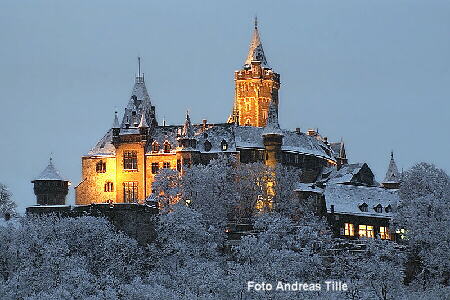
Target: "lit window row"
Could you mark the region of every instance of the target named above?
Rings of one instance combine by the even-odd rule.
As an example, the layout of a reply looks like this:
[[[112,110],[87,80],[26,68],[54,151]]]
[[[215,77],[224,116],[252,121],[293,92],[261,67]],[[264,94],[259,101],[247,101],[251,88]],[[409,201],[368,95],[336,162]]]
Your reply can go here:
[[[358,225],[358,236],[360,237],[373,238],[375,237],[374,226],[370,225]],[[345,236],[355,236],[355,225],[351,223],[344,223],[344,227],[343,234]],[[380,226],[379,229],[379,237],[382,239],[390,239],[391,237],[390,238],[389,228],[384,226]]]

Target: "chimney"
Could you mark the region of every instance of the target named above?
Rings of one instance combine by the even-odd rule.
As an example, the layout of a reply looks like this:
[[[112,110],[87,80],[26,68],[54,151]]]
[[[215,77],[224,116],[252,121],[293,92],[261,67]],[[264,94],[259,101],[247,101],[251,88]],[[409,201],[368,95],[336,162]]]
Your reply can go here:
[[[299,136],[301,133],[300,128],[296,128],[295,131]]]
[[[316,136],[317,134],[315,130],[313,129],[308,129],[307,134],[309,136]]]
[[[331,214],[334,214],[334,205],[330,205],[330,208]]]
[[[205,131],[206,129],[207,123],[207,119],[203,119],[202,122],[202,131]]]

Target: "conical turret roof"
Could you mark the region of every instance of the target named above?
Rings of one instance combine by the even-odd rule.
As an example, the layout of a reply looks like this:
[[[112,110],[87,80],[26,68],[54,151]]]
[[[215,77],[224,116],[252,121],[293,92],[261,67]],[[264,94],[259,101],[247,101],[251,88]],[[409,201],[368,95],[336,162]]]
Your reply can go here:
[[[40,173],[38,177],[37,177],[32,181],[42,181],[49,180],[64,181],[68,181],[62,177],[59,172],[55,167],[52,161],[52,158],[50,158],[49,163],[45,169]]]
[[[391,157],[386,175],[384,180],[383,183],[399,183],[400,181],[400,177],[401,177],[395,162],[393,152],[391,152]]]
[[[193,130],[189,114],[188,110],[186,113],[186,118],[185,123],[182,130],[182,136],[188,138],[193,137]]]
[[[245,60],[245,65],[250,65],[252,61],[257,61],[261,62],[261,66],[265,68],[270,68],[267,62],[264,52],[258,29],[257,18],[255,18],[255,24],[250,45],[249,50],[246,61]]]
[[[274,134],[283,136],[283,132],[280,127],[279,125],[278,118],[278,113],[275,101],[271,100],[269,107],[267,122],[265,127],[263,131],[263,135],[267,135]]]

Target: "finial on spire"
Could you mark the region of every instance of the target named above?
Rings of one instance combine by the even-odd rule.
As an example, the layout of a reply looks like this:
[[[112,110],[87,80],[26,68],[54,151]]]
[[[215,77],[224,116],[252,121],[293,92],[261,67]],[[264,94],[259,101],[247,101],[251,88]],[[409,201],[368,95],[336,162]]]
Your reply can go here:
[[[256,30],[258,26],[258,22],[257,15],[255,15],[254,22],[254,27]]]
[[[141,75],[141,58],[142,57],[138,56],[138,77],[142,76]]]
[[[394,159],[394,153],[392,149],[391,152],[391,159]]]
[[[120,128],[120,125],[118,119],[117,111],[115,111],[115,114],[113,123],[113,127],[111,128],[116,129]]]

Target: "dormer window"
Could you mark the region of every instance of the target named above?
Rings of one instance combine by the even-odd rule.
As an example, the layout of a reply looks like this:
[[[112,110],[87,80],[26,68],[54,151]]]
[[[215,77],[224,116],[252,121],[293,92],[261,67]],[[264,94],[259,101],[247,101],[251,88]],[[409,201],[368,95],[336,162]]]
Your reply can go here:
[[[362,203],[364,204],[359,205],[359,209],[363,212],[368,212],[368,205],[366,203]]]
[[[209,141],[205,141],[204,146],[205,151],[210,151],[212,147],[211,143]]]
[[[171,149],[171,146],[169,142],[167,141],[165,141],[164,144],[164,153],[170,153]]]
[[[227,151],[228,149],[228,145],[226,141],[224,140],[222,140],[221,145],[222,152],[223,151]]]
[[[390,204],[389,205],[385,207],[385,212],[388,213],[392,212],[392,208]]]
[[[374,207],[375,212],[380,213],[384,212],[383,211],[383,208],[381,204],[378,204],[378,205]]]
[[[158,141],[157,143],[156,141],[152,143],[152,152],[155,153],[159,152],[159,147],[160,147],[158,143]]]

